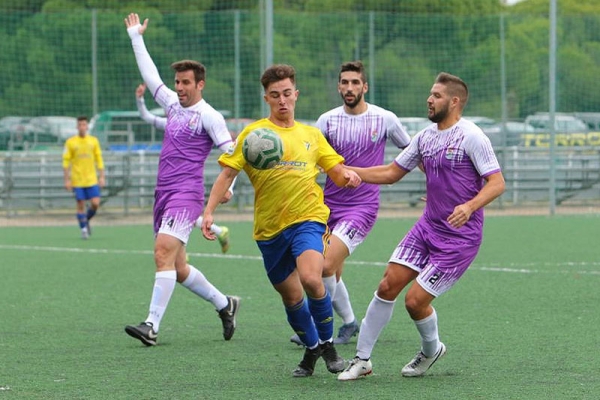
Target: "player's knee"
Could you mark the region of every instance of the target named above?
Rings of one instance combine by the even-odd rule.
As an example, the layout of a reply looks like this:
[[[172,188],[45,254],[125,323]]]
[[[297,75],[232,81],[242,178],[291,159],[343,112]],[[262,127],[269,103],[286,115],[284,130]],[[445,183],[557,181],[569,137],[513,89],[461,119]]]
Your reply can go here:
[[[384,278],[381,281],[378,287],[377,294],[379,298],[390,301],[394,301],[398,294],[398,290],[391,283],[388,279]]]
[[[323,277],[327,277],[332,276],[336,274],[337,270],[336,266],[330,263],[325,262],[323,269]]]
[[[424,304],[415,297],[407,295],[405,298],[405,307],[408,313],[413,320],[420,320],[424,314],[428,306],[427,304]]]
[[[154,249],[154,257],[156,265],[159,270],[167,265],[167,262],[169,258],[170,253],[168,248],[157,244]]]
[[[316,277],[311,276],[305,277],[302,281],[302,285],[306,293],[311,297],[316,298],[320,298],[325,296],[326,291],[324,285],[320,276]]]

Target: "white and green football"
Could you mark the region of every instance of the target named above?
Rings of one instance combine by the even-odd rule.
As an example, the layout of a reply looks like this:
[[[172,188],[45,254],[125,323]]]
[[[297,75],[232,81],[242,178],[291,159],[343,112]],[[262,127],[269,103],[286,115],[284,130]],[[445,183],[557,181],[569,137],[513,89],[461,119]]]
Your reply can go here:
[[[264,170],[272,168],[280,162],[284,151],[282,141],[278,134],[271,130],[266,128],[259,128],[251,132],[245,137],[242,148],[243,155],[248,164],[257,169]]]

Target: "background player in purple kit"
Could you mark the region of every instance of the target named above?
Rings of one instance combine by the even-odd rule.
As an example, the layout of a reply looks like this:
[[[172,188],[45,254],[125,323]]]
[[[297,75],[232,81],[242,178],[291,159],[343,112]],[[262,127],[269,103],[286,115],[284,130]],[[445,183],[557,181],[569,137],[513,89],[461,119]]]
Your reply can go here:
[[[344,104],[321,115],[316,124],[336,152],[343,156],[347,165],[359,167],[367,167],[383,164],[386,142],[390,141],[399,148],[404,148],[410,143],[410,137],[394,113],[372,104],[367,103],[364,96],[369,90],[364,66],[359,60],[341,64],[338,81],[338,91]],[[341,278],[344,261],[364,240],[376,221],[380,200],[380,186],[372,184],[364,184],[354,189],[336,186],[331,179],[327,178],[324,190],[325,202],[331,211],[328,221],[328,225],[332,232],[330,239],[330,246],[326,254],[323,275],[324,283],[330,293],[335,311],[342,317],[343,323],[333,343],[346,344],[359,330],[346,288]],[[294,335],[291,339],[294,343],[303,344],[298,336]]]
[[[183,60],[170,65],[175,72],[175,91],[168,89],[161,80],[158,71],[147,50],[142,36],[148,25],[147,18],[142,25],[137,14],[131,13],[125,20],[139,70],[155,100],[165,110],[167,117],[162,149],[160,154],[154,205],[154,230],[155,234],[154,255],[156,267],[155,281],[148,316],[145,321],[136,326],[128,325],[125,329],[126,333],[148,346],[156,345],[159,326],[177,282],[214,305],[222,322],[224,340],[230,340],[235,331],[236,317],[239,306],[239,298],[225,295],[212,285],[199,270],[187,264],[185,246],[196,221],[202,212],[204,201],[204,163],[214,145],[224,152],[230,151],[233,142],[222,115],[208,104],[202,96],[205,80],[205,67],[197,61]]]
[[[434,299],[449,290],[459,279],[475,258],[481,244],[484,218],[483,207],[502,194],[505,186],[504,179],[489,139],[475,124],[462,118],[462,112],[468,100],[468,87],[460,78],[446,73],[439,73],[427,99],[429,119],[434,123],[416,135],[409,146],[389,165],[366,168],[354,168],[365,182],[388,184],[397,182],[421,163],[426,173],[427,200],[423,214],[398,245],[391,257],[384,275],[363,319],[358,339],[356,356],[339,376],[338,380],[352,380],[372,373],[371,354],[378,337],[391,318],[396,298],[409,283],[415,280],[405,295],[405,306],[421,337],[421,350],[401,371],[403,376],[422,376],[446,351],[446,346],[439,340],[437,314],[431,304]]]

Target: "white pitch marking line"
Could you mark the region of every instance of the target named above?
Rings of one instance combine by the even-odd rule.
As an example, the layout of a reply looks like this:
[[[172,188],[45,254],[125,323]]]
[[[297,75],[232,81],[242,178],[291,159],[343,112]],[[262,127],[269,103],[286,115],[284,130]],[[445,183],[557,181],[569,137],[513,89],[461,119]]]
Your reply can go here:
[[[594,268],[600,266],[600,262],[570,262],[551,263],[547,262],[533,263],[508,263],[502,264],[498,263],[482,264],[475,263],[468,269],[482,271],[497,272],[520,273],[524,274],[557,272],[558,273],[577,273],[587,275],[600,275],[600,270],[575,270],[571,269],[558,271],[549,271],[539,270],[540,267],[549,267],[554,266],[570,268]],[[38,251],[79,253],[98,254],[124,254],[153,255],[153,250],[134,250],[112,249],[75,248],[63,247],[20,245],[4,245],[0,244],[0,249],[15,250]],[[261,256],[228,255],[213,253],[188,253],[188,256],[210,258],[238,259],[262,261]],[[388,264],[385,262],[379,262],[346,260],[345,264],[368,266],[383,267]]]

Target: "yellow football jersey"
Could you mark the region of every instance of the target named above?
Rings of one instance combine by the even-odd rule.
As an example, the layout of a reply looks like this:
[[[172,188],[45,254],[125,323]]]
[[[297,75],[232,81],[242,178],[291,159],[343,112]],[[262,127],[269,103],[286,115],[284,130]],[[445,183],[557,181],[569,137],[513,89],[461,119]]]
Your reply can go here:
[[[254,188],[254,240],[267,240],[272,238],[291,225],[306,221],[314,221],[326,224],[329,216],[329,209],[324,203],[323,190],[316,180],[320,166],[325,172],[344,161],[343,157],[336,153],[326,140],[320,130],[314,127],[297,122],[290,128],[279,127],[267,119],[261,119],[247,126],[238,137],[232,154],[225,153],[220,156],[219,163],[239,171],[243,169],[247,174]],[[277,133],[281,138],[283,145],[283,159],[273,168],[265,170],[258,170],[247,164],[242,153],[242,145],[245,137],[252,131],[261,128],[267,128]]]
[[[102,157],[101,148],[99,142],[96,137],[88,135],[81,137],[77,135],[67,139],[64,146],[63,157],[63,168],[67,168],[71,167],[70,176],[71,174],[71,183],[73,187],[89,187],[98,184],[97,169],[104,169],[104,165]]]

